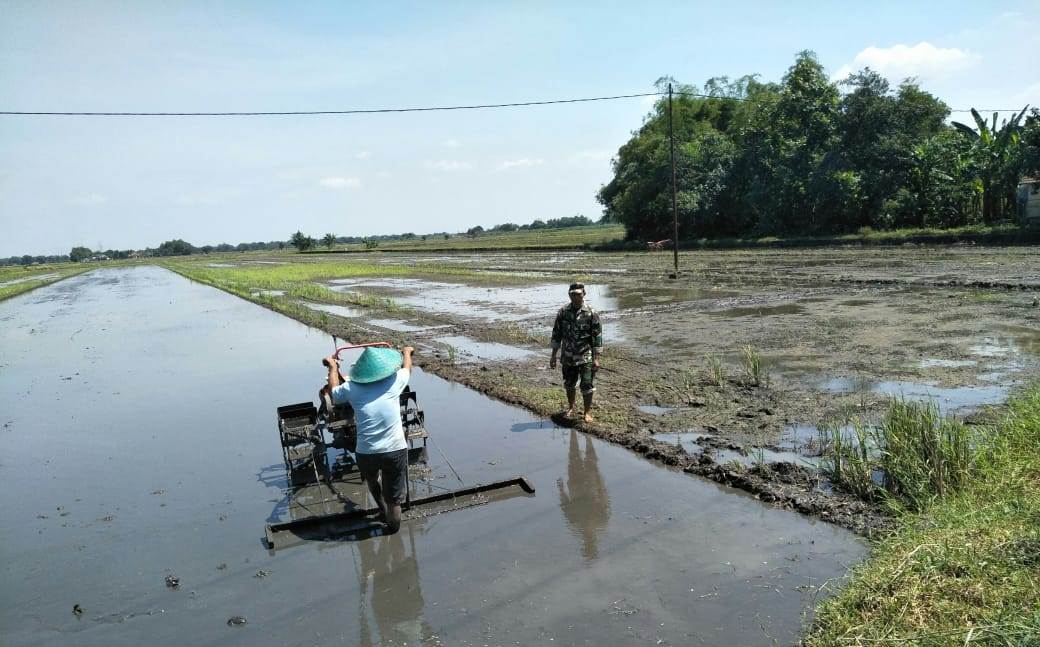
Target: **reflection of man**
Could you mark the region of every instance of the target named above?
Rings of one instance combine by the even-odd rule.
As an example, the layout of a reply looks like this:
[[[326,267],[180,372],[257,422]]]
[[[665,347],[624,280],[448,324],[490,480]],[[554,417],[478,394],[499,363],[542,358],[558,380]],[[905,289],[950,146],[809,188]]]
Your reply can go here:
[[[578,448],[578,434],[572,428],[569,447],[567,491],[565,491],[562,479],[557,480],[561,507],[568,524],[573,532],[582,538],[582,554],[587,560],[595,559],[598,555],[597,536],[606,529],[610,515],[610,502],[608,492],[598,469],[597,458],[591,437],[586,436],[584,459]]]
[[[599,358],[603,350],[602,329],[598,315],[585,301],[585,286],[581,283],[572,283],[569,288],[570,304],[559,309],[553,328],[550,368],[555,368],[559,352],[568,406],[565,416],[570,417],[574,415],[576,391],[579,381],[583,397],[584,421],[591,422],[595,372],[601,367]]]
[[[368,593],[368,580],[371,579],[371,610],[380,635],[376,644],[419,644],[432,633],[422,617],[424,603],[420,586],[419,571],[413,543],[411,555],[406,554],[405,545],[399,533],[385,537],[377,537],[356,543],[361,559],[359,584],[362,596]],[[368,620],[361,611],[361,644],[366,647],[373,644],[369,631]]]
[[[401,523],[401,505],[405,502],[407,486],[408,447],[401,418],[399,397],[408,384],[412,362],[413,347],[404,347],[403,354],[390,348],[368,347],[351,368],[349,382],[342,382],[335,354],[325,359],[328,369],[328,386],[334,403],[349,402],[353,408],[357,429],[356,459],[359,470],[381,512],[389,533],[397,532]]]

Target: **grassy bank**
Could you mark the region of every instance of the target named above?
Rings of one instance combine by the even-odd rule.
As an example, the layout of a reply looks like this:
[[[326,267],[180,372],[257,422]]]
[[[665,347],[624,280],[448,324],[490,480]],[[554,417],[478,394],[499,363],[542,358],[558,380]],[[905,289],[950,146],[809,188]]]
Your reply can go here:
[[[308,253],[338,253],[380,251],[445,252],[458,251],[486,251],[576,249],[599,245],[622,239],[625,234],[624,226],[611,224],[557,229],[544,229],[482,234],[473,237],[455,236],[447,239],[435,236],[405,240],[379,241],[377,247],[369,249],[362,244],[337,245],[331,250],[319,247]]]
[[[968,444],[959,431],[938,423],[933,442],[916,442],[914,451],[925,459],[908,468],[906,451],[882,447],[880,451],[902,454],[885,459],[910,482],[871,494],[886,497],[898,510],[897,530],[877,544],[866,562],[855,568],[845,588],[820,606],[804,644],[814,647],[828,645],[1040,645],[1040,384],[1010,402],[1008,411],[1000,420],[974,431]],[[887,435],[912,428],[924,430],[920,420],[907,424],[906,411],[898,412]],[[932,451],[942,446],[939,454],[920,455],[920,450]],[[936,469],[921,469],[929,463]]]
[[[680,242],[681,249],[808,248],[852,245],[873,246],[889,246],[907,244],[939,245],[965,243],[985,245],[1015,245],[1040,243],[1040,233],[1024,231],[1015,225],[987,226],[974,225],[948,229],[912,228],[887,231],[875,231],[867,228],[856,233],[826,236],[786,236],[744,237],[685,240]],[[617,251],[646,249],[645,242],[624,240],[620,238],[596,247],[597,251]]]
[[[0,267],[0,301],[4,300],[29,291],[96,268],[95,264],[82,264],[62,263],[30,266],[12,266]]]

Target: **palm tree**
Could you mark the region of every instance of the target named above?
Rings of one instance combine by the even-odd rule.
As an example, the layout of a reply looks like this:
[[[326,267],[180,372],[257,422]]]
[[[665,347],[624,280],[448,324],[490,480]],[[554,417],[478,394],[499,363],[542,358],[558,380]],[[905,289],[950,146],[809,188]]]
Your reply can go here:
[[[330,250],[332,249],[336,242],[336,236],[331,233],[326,233],[322,239],[322,243]]]
[[[998,129],[996,111],[992,116],[992,124],[988,124],[974,108],[970,110],[978,129],[959,122],[952,122],[953,126],[971,142],[975,161],[978,166],[977,173],[982,186],[983,220],[987,225],[1001,218],[1006,210],[1013,208],[1015,191],[1022,159],[1019,134],[1021,119],[1028,108],[1028,104],[1017,116],[1003,122]]]

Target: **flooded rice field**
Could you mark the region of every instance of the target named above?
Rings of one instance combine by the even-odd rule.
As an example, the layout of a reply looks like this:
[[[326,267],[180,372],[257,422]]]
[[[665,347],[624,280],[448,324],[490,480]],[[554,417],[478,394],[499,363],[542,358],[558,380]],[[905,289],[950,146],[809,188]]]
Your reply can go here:
[[[467,485],[525,474],[538,493],[406,522],[399,534],[352,541],[307,542],[271,553],[262,546],[263,524],[284,518],[305,503],[288,496],[275,424],[275,406],[313,399],[324,375],[319,361],[334,345],[329,335],[244,301],[155,267],[93,271],[0,303],[0,498],[3,508],[0,619],[6,645],[218,644],[473,645],[558,644],[772,645],[793,643],[820,588],[864,555],[863,543],[843,529],[767,505],[734,490],[640,459],[638,455],[420,370],[412,377],[435,447],[425,480],[431,487],[451,487],[451,468]]]
[[[919,400],[970,423],[982,422],[1021,386],[1040,377],[1040,249],[1033,247],[900,247],[682,252],[680,277],[670,280],[671,253],[527,252],[432,254],[395,253],[274,255],[264,260],[294,264],[292,281],[278,283],[279,266],[260,276],[253,268],[243,275],[240,292],[261,286],[307,296],[284,300],[286,314],[353,341],[385,338],[418,346],[424,370],[628,448],[655,461],[737,487],[780,506],[801,510],[869,535],[884,514],[819,485],[820,431],[852,424],[876,425],[894,399]],[[565,302],[569,282],[584,281],[590,304],[600,313],[606,346],[602,369],[597,373],[596,417],[592,424],[562,417],[561,374],[547,368],[549,337],[555,313]],[[791,446],[789,429],[807,429],[816,442]],[[214,280],[234,280],[235,268],[208,269]],[[189,262],[177,270],[189,276],[196,275]],[[279,310],[279,298],[259,301]]]

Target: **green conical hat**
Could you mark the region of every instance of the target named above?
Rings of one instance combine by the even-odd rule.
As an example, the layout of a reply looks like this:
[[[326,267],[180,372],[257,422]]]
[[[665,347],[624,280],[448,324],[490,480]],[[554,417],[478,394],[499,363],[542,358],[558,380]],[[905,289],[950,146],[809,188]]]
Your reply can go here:
[[[350,380],[359,383],[372,383],[386,378],[394,374],[403,364],[403,357],[401,353],[394,349],[379,347],[370,347],[365,349],[358,360],[350,369]]]

